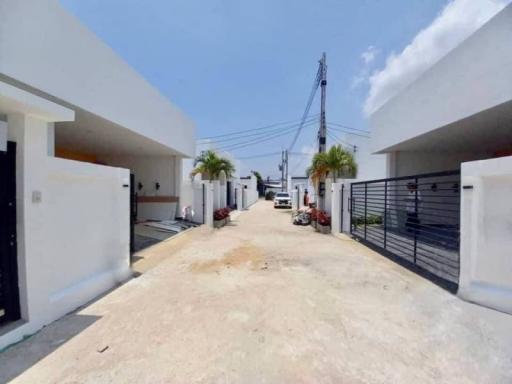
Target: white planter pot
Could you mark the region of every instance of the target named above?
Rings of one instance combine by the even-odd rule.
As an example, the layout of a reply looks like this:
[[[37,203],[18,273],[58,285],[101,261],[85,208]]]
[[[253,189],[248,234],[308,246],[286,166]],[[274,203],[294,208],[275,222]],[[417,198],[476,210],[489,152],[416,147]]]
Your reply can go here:
[[[316,227],[319,232],[325,234],[331,233],[331,226],[329,225],[325,225],[317,224],[317,227]]]

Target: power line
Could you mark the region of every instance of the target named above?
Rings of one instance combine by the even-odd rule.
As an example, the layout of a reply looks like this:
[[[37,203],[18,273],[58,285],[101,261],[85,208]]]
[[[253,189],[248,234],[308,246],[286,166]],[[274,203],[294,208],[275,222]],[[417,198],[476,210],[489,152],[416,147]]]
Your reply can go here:
[[[350,150],[354,151],[355,152],[356,145],[341,139],[332,133],[333,132],[328,131],[327,134],[332,140],[343,146],[346,146],[350,148]]]
[[[304,126],[304,123],[307,118],[317,90],[321,80],[322,76],[322,72],[321,67],[319,67],[309,97],[305,110],[302,117],[301,123],[293,139],[291,144],[288,149],[288,151],[292,151],[293,147],[294,147],[301,132]]]
[[[244,142],[229,144],[223,147],[217,148],[220,150],[233,150],[238,149],[268,141],[288,134],[298,129],[293,127],[266,137],[249,140]],[[305,125],[305,126],[309,126],[315,122],[312,122]]]
[[[330,130],[334,130],[334,131],[342,133],[349,134],[356,136],[367,138],[370,138],[370,136],[359,134],[361,133],[357,133],[349,131],[334,127],[329,124],[327,125]]]
[[[281,125],[285,125],[293,123],[299,124],[302,120],[303,119],[294,119],[296,120],[291,120],[289,121],[276,123],[269,125],[256,128],[248,129],[235,132],[212,136],[201,138],[197,140],[199,141],[203,141],[217,138],[231,136],[236,135],[240,135],[246,132],[251,132],[260,130],[264,130],[276,127]],[[316,116],[319,114],[311,116]]]
[[[314,155],[314,153],[310,153],[312,154],[303,154],[306,156],[303,156],[300,160],[295,166],[292,170],[291,174],[293,175],[302,164],[306,158]],[[314,148],[314,147],[317,142],[317,138],[316,135],[311,146]]]
[[[238,157],[237,158],[237,159],[242,160],[258,158],[274,156],[283,154],[281,153],[283,152],[270,152],[272,153],[267,153],[255,155],[250,156]]]
[[[355,128],[341,124],[333,122],[328,122],[328,124],[334,125],[345,129],[358,131],[364,133],[368,134],[369,136],[370,132],[367,130],[366,130]]]
[[[285,129],[298,127],[300,123],[297,123],[283,127],[280,127],[262,131],[260,132],[246,134],[242,135],[234,133],[230,137],[211,140],[209,139],[204,141],[204,143],[200,142],[197,144],[201,145],[202,144],[217,143],[230,141],[234,141],[251,137],[262,137],[266,135],[281,131]],[[309,119],[308,118],[307,123],[311,122],[315,119],[313,117]]]

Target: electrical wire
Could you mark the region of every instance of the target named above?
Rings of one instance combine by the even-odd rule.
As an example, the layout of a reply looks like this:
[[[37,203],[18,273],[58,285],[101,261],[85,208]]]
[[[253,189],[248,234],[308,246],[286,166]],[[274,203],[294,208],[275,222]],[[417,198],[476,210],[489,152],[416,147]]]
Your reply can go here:
[[[234,150],[257,144],[264,142],[269,141],[276,138],[281,137],[299,129],[299,128],[292,127],[285,130],[263,138],[258,138],[243,142],[231,144],[218,148],[218,150]],[[303,126],[308,126],[316,122],[311,122]]]
[[[315,154],[308,154],[304,153],[303,155],[304,155],[295,166],[292,170],[291,172],[292,176],[302,164],[306,158],[311,157]],[[313,141],[312,146],[313,148],[317,143],[317,137],[315,137]]]
[[[341,133],[348,134],[352,135],[369,139],[370,137],[371,136],[364,135],[357,133],[333,127],[331,125],[327,124],[328,129]]]
[[[328,122],[328,124],[330,124],[346,129],[353,130],[368,134],[369,136],[370,132],[369,131],[356,128],[355,128],[341,124],[334,122]]]
[[[254,155],[251,156],[237,157],[237,159],[242,160],[258,158],[274,156],[280,155],[283,153],[281,152],[271,152],[273,153],[269,153]]]
[[[276,123],[261,127],[243,130],[231,133],[229,133],[218,135],[206,137],[198,139],[198,141],[204,141],[219,138],[236,135],[242,135],[247,132],[261,131],[265,130],[284,125],[293,124],[291,123],[299,124],[303,120],[301,119],[294,119],[296,120],[291,120],[289,121]],[[311,116],[317,116],[320,114],[316,114]]]
[[[266,135],[281,131],[284,129],[299,127],[300,123],[295,123],[295,124],[284,126],[286,127],[280,127],[249,134],[241,135],[234,134],[230,135],[230,137],[213,140],[205,140],[203,144],[203,142],[198,142],[198,145],[204,144],[217,143],[225,142],[230,141],[235,141],[251,137],[256,137],[254,138],[262,137]],[[312,117],[305,122],[309,123],[315,120],[315,118]]]
[[[307,118],[317,90],[320,84],[321,79],[322,75],[322,71],[321,66],[319,66],[316,77],[313,84],[305,110],[303,114],[301,123],[288,149],[289,152],[291,152],[296,143],[301,132],[304,126],[304,123]]]
[[[346,146],[348,150],[349,149],[353,151],[356,146],[357,145],[353,144],[341,139],[328,130],[327,133],[328,137],[332,139],[334,141],[343,146]]]

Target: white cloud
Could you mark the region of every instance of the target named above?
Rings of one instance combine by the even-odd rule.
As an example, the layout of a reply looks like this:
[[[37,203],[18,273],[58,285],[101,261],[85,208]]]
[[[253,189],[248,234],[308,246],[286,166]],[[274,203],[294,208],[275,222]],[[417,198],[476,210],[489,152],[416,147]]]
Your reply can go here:
[[[361,55],[361,58],[366,65],[368,65],[372,63],[375,59],[376,55],[378,54],[378,50],[373,46],[369,46]]]
[[[372,65],[376,58],[379,52],[379,50],[373,46],[369,46],[361,55],[361,59],[363,63],[359,72],[352,80],[351,87],[353,90],[364,84],[367,83]]]
[[[399,54],[392,52],[387,58],[386,63],[383,69],[375,71],[368,79],[370,88],[364,107],[365,114],[369,115],[374,112],[390,99],[419,77],[422,73],[459,44],[492,17],[512,1],[512,0],[451,0],[431,24],[417,34],[410,44],[403,49]]]

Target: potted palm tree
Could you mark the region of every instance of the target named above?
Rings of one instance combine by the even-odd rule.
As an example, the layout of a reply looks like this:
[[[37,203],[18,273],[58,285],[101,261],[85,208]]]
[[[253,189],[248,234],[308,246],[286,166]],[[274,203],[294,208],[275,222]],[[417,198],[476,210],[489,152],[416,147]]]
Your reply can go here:
[[[352,153],[342,148],[342,145],[336,145],[331,147],[328,151],[315,154],[312,160],[311,166],[306,170],[307,174],[312,180],[315,185],[318,185],[321,179],[331,176],[335,183],[337,178],[354,178],[357,173],[357,166]]]
[[[220,175],[223,170],[227,178],[231,177],[235,170],[233,163],[228,159],[222,157],[218,155],[215,151],[207,150],[208,151],[203,151],[200,155],[196,157],[194,164],[194,168],[191,173],[192,177],[199,173],[210,182],[214,180],[218,180]]]
[[[218,180],[223,171],[227,179],[230,178],[236,169],[230,160],[222,157],[212,150],[208,150],[202,152],[195,160],[194,164],[195,168],[191,171],[191,178],[200,173],[204,179],[208,179],[210,183],[214,180]],[[230,220],[228,207],[215,210],[213,217],[213,224],[215,228],[219,228],[225,225]]]

